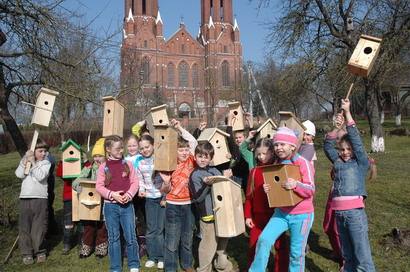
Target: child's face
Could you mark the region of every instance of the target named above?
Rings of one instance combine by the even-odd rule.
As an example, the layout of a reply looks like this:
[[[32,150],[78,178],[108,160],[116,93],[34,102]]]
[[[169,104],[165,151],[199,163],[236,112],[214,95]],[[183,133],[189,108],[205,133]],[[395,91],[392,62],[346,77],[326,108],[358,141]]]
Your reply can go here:
[[[179,147],[177,150],[177,158],[179,162],[184,162],[189,158],[190,152],[190,148],[188,147]]]
[[[236,145],[240,146],[245,139],[245,136],[243,132],[237,132],[236,134],[235,132],[234,138],[235,136],[235,141]]]
[[[123,143],[120,141],[118,142],[113,142],[111,146],[106,148],[108,149],[106,150],[111,156],[112,157],[116,159],[121,159],[123,156],[123,151],[124,151],[123,147]]]
[[[343,141],[339,143],[339,154],[343,161],[345,161],[345,162],[351,159],[352,157],[352,150],[351,146],[348,142],[344,141]]]
[[[130,138],[127,143],[127,150],[129,155],[133,156],[137,154],[138,152],[138,143],[135,138]]]
[[[284,143],[280,143],[280,142],[274,144],[274,151],[275,153],[281,160],[290,159],[295,149],[296,148],[292,145]]]
[[[308,143],[313,143],[314,138],[315,137],[309,134],[305,133],[304,134],[303,139],[305,143],[310,144]]]
[[[263,146],[259,147],[256,150],[257,156],[256,154],[257,159],[259,162],[264,164],[269,162],[272,160],[273,154],[271,150],[268,149],[270,148]]]
[[[93,158],[94,162],[98,165],[101,165],[104,161],[105,163],[105,157],[101,155],[97,155],[93,156]]]
[[[195,156],[195,160],[197,164],[200,168],[205,168],[210,164],[211,160],[210,156],[206,154],[196,154]]]
[[[36,148],[34,154],[36,162],[37,161],[41,161],[45,159],[47,155],[47,149],[45,148]]]
[[[154,152],[154,148],[152,144],[148,141],[144,140],[139,142],[139,151],[141,155],[145,157],[149,157],[152,156],[153,152]]]

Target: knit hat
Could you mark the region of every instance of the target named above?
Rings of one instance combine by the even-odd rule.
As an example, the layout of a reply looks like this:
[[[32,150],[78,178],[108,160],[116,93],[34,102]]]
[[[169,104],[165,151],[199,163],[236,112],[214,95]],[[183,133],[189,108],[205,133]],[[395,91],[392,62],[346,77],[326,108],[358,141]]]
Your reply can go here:
[[[104,145],[105,139],[103,138],[101,138],[97,140],[92,150],[92,157],[97,156],[95,155],[105,156],[105,152]]]
[[[309,120],[307,120],[302,123],[305,126],[306,130],[304,131],[305,133],[310,135],[315,136],[316,132],[316,131],[314,123]]]
[[[279,127],[275,136],[273,140],[274,144],[277,143],[283,143],[295,146],[296,147],[298,143],[298,139],[295,134],[295,132],[287,127]]]

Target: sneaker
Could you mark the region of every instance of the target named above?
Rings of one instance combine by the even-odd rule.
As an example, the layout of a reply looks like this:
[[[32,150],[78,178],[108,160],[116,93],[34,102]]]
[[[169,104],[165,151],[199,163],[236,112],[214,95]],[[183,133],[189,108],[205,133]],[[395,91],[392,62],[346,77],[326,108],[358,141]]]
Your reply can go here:
[[[37,257],[37,263],[44,263],[46,260],[46,254],[44,253],[40,253],[42,254],[38,254]]]
[[[159,261],[157,264],[157,268],[160,269],[164,269],[164,262],[163,261]]]
[[[24,257],[23,258],[23,264],[28,265],[34,264],[34,261],[32,256],[26,256]]]
[[[155,266],[155,262],[151,260],[149,260],[145,262],[145,267],[147,268],[151,268]]]
[[[139,268],[132,268],[131,267],[130,272],[139,272]]]

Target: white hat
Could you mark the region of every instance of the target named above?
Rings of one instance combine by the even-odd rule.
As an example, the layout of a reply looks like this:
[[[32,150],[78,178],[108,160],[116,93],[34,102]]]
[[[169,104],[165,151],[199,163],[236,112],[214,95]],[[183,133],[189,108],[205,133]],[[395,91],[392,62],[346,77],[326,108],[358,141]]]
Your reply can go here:
[[[316,132],[316,131],[314,123],[309,120],[307,120],[302,123],[305,126],[306,130],[304,131],[305,133],[310,135],[315,136]]]

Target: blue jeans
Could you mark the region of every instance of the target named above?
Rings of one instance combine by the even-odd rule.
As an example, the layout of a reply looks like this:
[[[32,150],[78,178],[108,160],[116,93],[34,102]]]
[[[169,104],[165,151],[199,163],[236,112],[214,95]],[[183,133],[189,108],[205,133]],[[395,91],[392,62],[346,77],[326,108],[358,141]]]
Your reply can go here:
[[[368,236],[368,223],[366,214],[363,208],[359,208],[357,209],[339,211],[335,211],[337,225],[340,237],[343,258],[345,262],[343,268],[343,272],[360,271],[372,272],[376,270],[372,259],[370,246]]]
[[[154,261],[163,261],[164,255],[164,229],[165,211],[165,207],[161,207],[160,204],[162,197],[158,198],[146,198],[145,201],[146,223],[146,232],[145,236],[148,256],[148,259]]]
[[[106,226],[108,234],[108,241],[109,243],[108,250],[110,262],[110,271],[122,271],[121,262],[121,252],[120,231],[120,227],[123,231],[123,236],[124,236],[127,248],[128,269],[140,267],[139,256],[139,249],[136,237],[134,209],[132,202],[130,202],[124,205],[113,203],[104,203],[104,213],[106,222]]]
[[[254,260],[249,270],[255,272],[265,271],[267,266],[271,249],[275,242],[283,232],[289,230],[290,234],[290,253],[289,272],[304,271],[305,265],[305,249],[309,233],[313,223],[314,215],[313,213],[294,214],[288,214],[283,212],[277,208],[268,223],[259,237],[256,247],[256,251]]]
[[[164,263],[165,271],[177,271],[178,253],[181,265],[181,267],[185,270],[192,267],[193,260],[192,251],[192,244],[194,220],[194,216],[191,208],[191,204],[181,205],[175,205],[167,203],[166,208],[165,231],[165,248]]]

